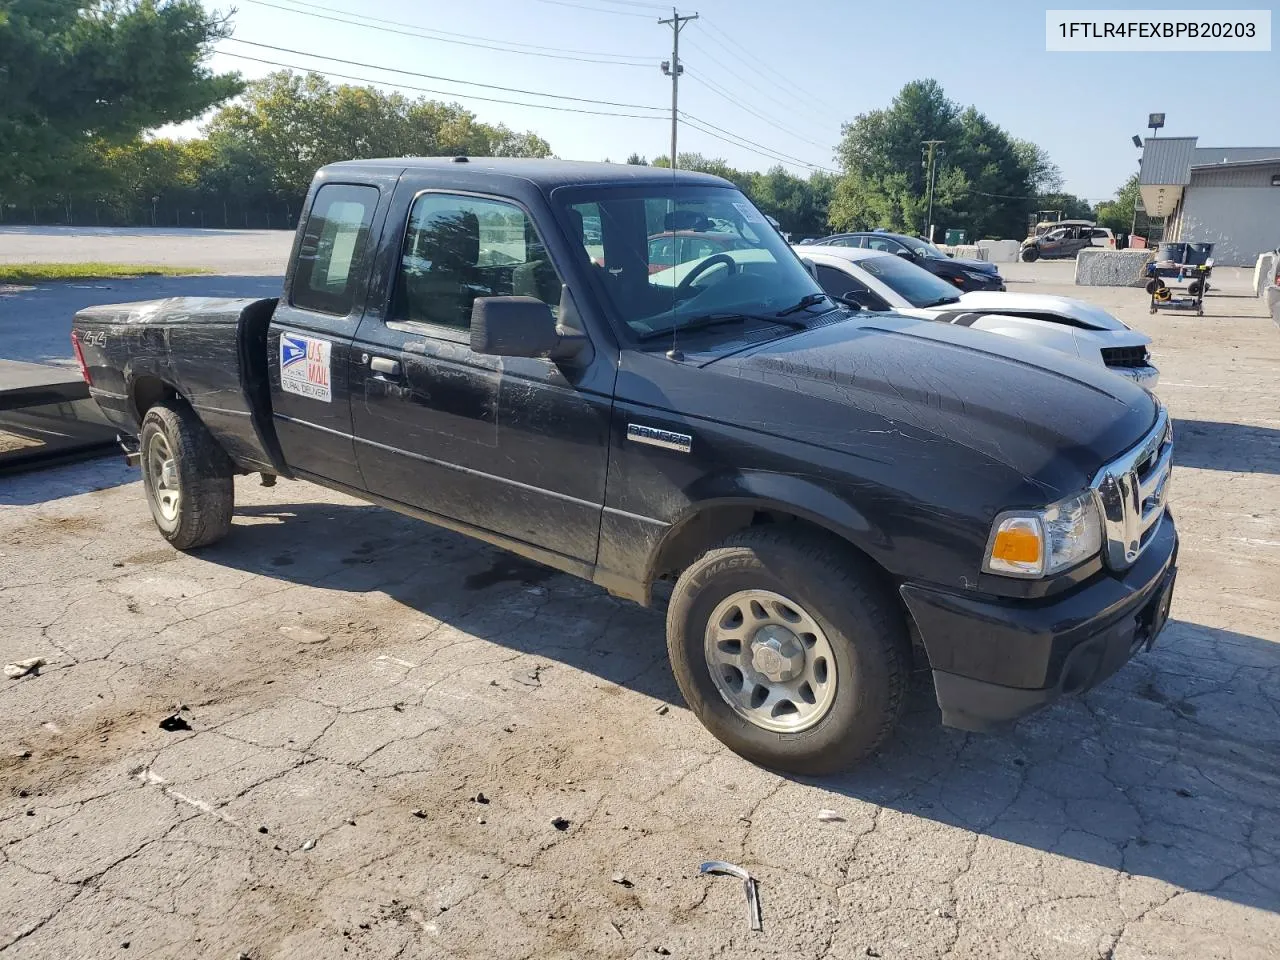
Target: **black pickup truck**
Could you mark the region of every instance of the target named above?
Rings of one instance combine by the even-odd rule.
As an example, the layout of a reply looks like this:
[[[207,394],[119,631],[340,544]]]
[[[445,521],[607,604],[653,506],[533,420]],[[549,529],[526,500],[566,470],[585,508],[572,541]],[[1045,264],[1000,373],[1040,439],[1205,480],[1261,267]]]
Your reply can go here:
[[[233,476],[253,472],[314,482],[498,545],[647,604],[659,580],[671,582],[666,631],[673,670],[689,706],[718,738],[750,760],[803,774],[835,770],[870,754],[890,733],[902,707],[915,645],[928,657],[944,724],[980,730],[1094,686],[1155,640],[1168,615],[1179,542],[1165,503],[1173,446],[1167,414],[1150,393],[1101,369],[963,327],[864,310],[829,299],[764,216],[724,179],[636,166],[462,158],[353,161],[322,168],[311,189],[279,300],[178,299],[93,307],[77,314],[72,341],[93,395],[141,466],[145,492],[159,530],[178,549],[198,548],[233,533]],[[734,241],[674,264],[649,264],[649,237],[684,232],[729,234]]]

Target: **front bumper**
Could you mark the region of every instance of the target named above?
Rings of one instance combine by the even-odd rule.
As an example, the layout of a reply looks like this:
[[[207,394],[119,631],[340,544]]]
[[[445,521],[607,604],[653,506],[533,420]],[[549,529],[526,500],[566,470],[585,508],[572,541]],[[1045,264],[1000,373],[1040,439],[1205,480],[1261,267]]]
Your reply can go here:
[[[944,725],[970,730],[985,730],[1031,713],[1062,697],[1087,691],[1117,672],[1138,650],[1152,646],[1167,617],[1176,569],[1178,538],[1172,517],[1167,514],[1145,551],[1121,578],[1104,573],[1067,594],[1036,601],[969,597],[920,584],[906,583],[900,589],[928,653]]]

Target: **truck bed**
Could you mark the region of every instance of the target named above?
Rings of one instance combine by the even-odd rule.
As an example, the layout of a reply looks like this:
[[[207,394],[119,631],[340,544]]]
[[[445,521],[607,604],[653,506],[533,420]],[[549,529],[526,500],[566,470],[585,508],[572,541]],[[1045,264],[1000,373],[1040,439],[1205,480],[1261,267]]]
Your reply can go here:
[[[271,423],[271,407],[266,357],[266,335],[277,299],[173,298],[89,307],[77,313],[73,325],[90,379],[90,392],[110,422],[126,435],[136,435],[140,426],[139,411],[158,399],[176,394],[186,399],[236,464],[245,472],[262,471],[288,476]]]

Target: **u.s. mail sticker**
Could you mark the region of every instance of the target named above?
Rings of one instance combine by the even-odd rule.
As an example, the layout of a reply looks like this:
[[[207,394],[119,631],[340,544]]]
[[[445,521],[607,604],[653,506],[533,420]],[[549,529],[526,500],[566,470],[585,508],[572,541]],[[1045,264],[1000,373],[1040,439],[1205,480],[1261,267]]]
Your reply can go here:
[[[324,402],[331,402],[331,372],[330,365],[331,341],[288,333],[282,333],[279,341],[281,386],[283,391]]]

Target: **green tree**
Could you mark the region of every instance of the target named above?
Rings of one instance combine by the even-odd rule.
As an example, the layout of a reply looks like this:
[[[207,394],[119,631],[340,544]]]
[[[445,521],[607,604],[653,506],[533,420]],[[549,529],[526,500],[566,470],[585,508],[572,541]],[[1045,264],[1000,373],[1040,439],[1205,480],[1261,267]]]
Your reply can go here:
[[[1138,180],[1136,172],[1116,191],[1114,200],[1104,201],[1097,205],[1097,224],[1110,228],[1114,232],[1128,233],[1133,226],[1136,206],[1140,196]]]
[[[270,177],[269,189],[283,197],[301,200],[317,168],[339,160],[377,157],[457,155],[490,156],[549,156],[550,148],[546,141],[531,132],[518,133],[500,125],[487,125],[458,105],[382,92],[374,88],[332,84],[320,75],[279,71],[250,84],[241,100],[218,111],[206,131],[221,170],[234,173],[233,180],[244,179],[251,170],[255,183],[261,171]]]
[[[864,113],[845,125],[837,153],[843,172],[834,190],[830,213],[831,223],[839,229],[865,229],[881,227],[912,233],[924,232],[928,217],[926,140],[942,140],[935,164],[933,222],[940,227],[963,227],[973,236],[1022,236],[1028,213],[1035,207],[1037,189],[1059,185],[1060,175],[1045,153],[1033,145],[1015,139],[973,107],[964,108],[947,98],[941,86],[932,79],[907,83],[887,108]]]
[[[202,66],[214,41],[228,35],[226,20],[206,11],[197,0],[6,0],[0,8],[0,194],[35,194],[78,181],[96,145],[129,143],[146,129],[190,119],[239,92],[241,83],[235,74],[215,75]]]

